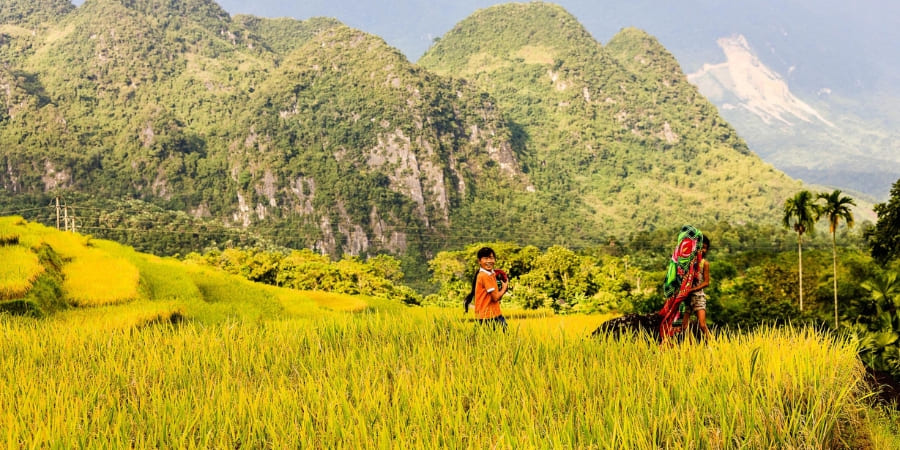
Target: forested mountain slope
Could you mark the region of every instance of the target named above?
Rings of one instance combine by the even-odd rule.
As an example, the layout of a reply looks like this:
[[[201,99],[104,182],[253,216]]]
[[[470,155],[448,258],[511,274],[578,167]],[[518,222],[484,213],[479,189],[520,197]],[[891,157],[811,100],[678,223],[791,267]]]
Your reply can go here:
[[[25,0],[14,0],[0,17],[0,153],[0,205],[7,211],[47,205],[57,194],[78,202],[86,231],[164,253],[222,244],[224,230],[243,230],[276,245],[313,248],[332,255],[386,252],[417,258],[474,241],[506,239],[526,244],[590,245],[610,235],[689,222],[775,220],[781,203],[798,184],[761,162],[686,80],[676,61],[650,35],[628,29],[603,48],[564,9],[546,4],[512,4],[481,11],[460,24],[415,65],[381,39],[328,19],[297,20],[231,16],[210,0],[89,0],[76,9],[59,2],[36,13]],[[147,205],[140,214],[123,213],[122,205]],[[168,234],[147,236],[163,228]]]
[[[31,52],[24,59],[5,58],[2,80],[6,88],[0,153],[5,169],[0,177],[5,195],[21,199],[76,192],[90,193],[93,201],[135,198],[239,227],[262,228],[283,245],[310,246],[332,254],[386,250],[401,253],[422,243],[415,231],[428,236],[447,234],[452,213],[479,193],[478,176],[484,167],[498,167],[499,184],[522,192],[529,183],[521,175],[503,118],[488,97],[466,85],[419,69],[380,39],[324,19],[305,22],[246,18],[232,19],[213,3],[201,0],[189,2],[94,0],[59,18],[29,42]],[[4,55],[11,55],[25,33],[4,33]]]
[[[652,37],[636,29],[624,29],[604,47],[594,40],[580,24],[562,8],[543,3],[501,5],[482,10],[457,25],[422,57],[419,64],[436,72],[465,77],[497,98],[499,104],[525,136],[526,163],[538,188],[572,194],[590,210],[590,221],[612,227],[643,227],[687,221],[738,220],[772,221],[785,196],[799,185],[761,161],[686,78],[675,59]]]

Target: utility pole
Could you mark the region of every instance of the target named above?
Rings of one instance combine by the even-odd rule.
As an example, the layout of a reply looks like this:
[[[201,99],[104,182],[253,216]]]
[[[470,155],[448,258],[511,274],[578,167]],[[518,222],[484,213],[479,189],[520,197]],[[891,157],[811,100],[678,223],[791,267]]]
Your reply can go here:
[[[56,214],[57,230],[60,230],[60,206],[59,199],[58,195],[55,199],[56,209]]]
[[[68,206],[64,204],[64,219],[65,231],[69,231],[69,223],[68,210]]]

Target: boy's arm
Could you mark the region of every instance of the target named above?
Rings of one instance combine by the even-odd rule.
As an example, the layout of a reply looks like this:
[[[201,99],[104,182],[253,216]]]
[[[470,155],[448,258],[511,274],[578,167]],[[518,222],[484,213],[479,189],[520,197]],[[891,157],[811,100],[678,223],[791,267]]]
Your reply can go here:
[[[480,273],[478,276],[478,282],[481,283],[485,290],[490,296],[492,301],[499,302],[500,300],[507,291],[508,287],[508,283],[504,283],[502,289],[498,286],[496,278],[485,273]]]
[[[489,292],[493,301],[499,302],[500,300],[507,291],[508,287],[508,283],[503,283],[502,288],[497,288],[496,280],[492,277],[488,277],[488,280],[492,280],[493,286],[494,289]]]
[[[710,282],[709,265],[708,261],[704,260],[700,263],[703,265],[703,269],[704,278],[701,283],[691,289],[691,292],[698,291],[703,289],[709,286]]]

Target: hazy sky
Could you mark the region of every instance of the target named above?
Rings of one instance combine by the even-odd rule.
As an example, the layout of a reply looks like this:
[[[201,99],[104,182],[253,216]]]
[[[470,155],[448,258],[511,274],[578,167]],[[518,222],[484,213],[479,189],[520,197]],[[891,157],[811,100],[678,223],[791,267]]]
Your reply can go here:
[[[896,59],[900,51],[900,0],[759,0],[745,1],[723,0],[553,0],[577,18],[598,41],[605,43],[624,27],[638,27],[656,37],[679,61],[687,73],[696,70],[704,63],[720,62],[724,55],[715,43],[718,38],[744,33],[766,64],[785,74],[790,73],[814,92],[821,88],[852,87],[859,80],[868,85],[876,82],[889,85],[900,83]],[[417,61],[433,42],[478,9],[510,1],[506,0],[216,0],[229,14],[249,14],[261,17],[290,17],[300,20],[316,17],[333,17],[350,26],[378,36],[404,53],[413,62]],[[74,0],[76,6],[85,0]]]
[[[478,9],[509,2],[509,0],[299,0],[292,1],[278,0],[217,0],[218,4],[231,14],[249,14],[262,17],[290,17],[301,20],[313,17],[333,17],[350,26],[379,36],[406,54],[414,62],[429,48],[434,38],[440,36]],[[692,9],[680,6],[680,2],[665,0],[557,0],[552,2],[563,7],[572,14],[601,42],[608,41],[620,28],[632,26],[644,29],[657,36],[677,31],[687,36],[694,30],[683,20],[661,21],[657,19],[661,14],[673,19]],[[714,11],[701,12],[707,22],[715,22],[715,18],[709,17]],[[695,2],[715,4],[718,0],[691,0]],[[73,4],[80,5],[85,0],[75,0]],[[658,14],[645,14],[651,9]]]
[[[349,0],[304,0],[300,2],[287,2],[280,0],[222,0],[218,3],[231,14],[244,13],[269,17],[291,17],[302,19],[318,16],[335,17],[350,26],[378,35],[402,51],[414,62],[429,48],[434,38],[444,34],[478,9],[509,2],[509,0],[379,0],[371,1]],[[621,1],[583,0],[557,0],[553,1],[577,17],[599,41],[606,41],[621,28],[628,26],[641,26],[639,17],[633,17],[634,6],[621,7]],[[633,3],[673,3],[660,0],[625,0]]]

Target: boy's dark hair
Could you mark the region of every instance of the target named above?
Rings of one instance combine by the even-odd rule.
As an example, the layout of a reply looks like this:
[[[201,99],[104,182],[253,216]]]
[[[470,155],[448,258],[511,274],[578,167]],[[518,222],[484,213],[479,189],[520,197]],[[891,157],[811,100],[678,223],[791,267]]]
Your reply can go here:
[[[467,313],[470,305],[474,298],[478,275],[480,270],[480,266],[475,272],[471,285],[471,289],[469,294],[465,297],[464,302],[464,311]],[[483,247],[478,250],[476,255],[478,260],[482,258],[493,256],[496,257],[495,251],[489,247]]]
[[[705,246],[710,247],[710,240],[707,235],[703,235],[702,240],[702,245],[707,245]]]
[[[489,247],[483,247],[477,251],[477,259],[485,258],[486,257],[495,256],[496,258],[495,252]]]

